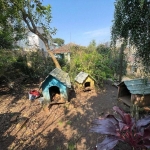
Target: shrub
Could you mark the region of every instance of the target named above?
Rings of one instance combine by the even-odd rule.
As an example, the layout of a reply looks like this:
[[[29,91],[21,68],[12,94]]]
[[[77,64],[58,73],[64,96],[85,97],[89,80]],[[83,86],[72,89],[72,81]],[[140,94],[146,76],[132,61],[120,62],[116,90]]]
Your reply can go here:
[[[50,57],[44,57],[41,51],[31,52],[27,52],[19,50],[10,50],[0,49],[0,68],[1,72],[0,73],[0,77],[1,77],[5,78],[6,82],[12,82],[12,81],[16,82],[19,78],[24,76],[27,80],[28,77],[29,81],[35,81],[33,80],[34,78],[37,82],[38,81],[37,79],[41,78],[45,78],[49,73],[51,71],[55,68],[54,64],[51,59]]]
[[[75,77],[78,73],[82,71],[87,73],[93,77],[97,82],[97,83],[102,84],[103,82],[106,78],[110,78],[113,74],[112,70],[110,67],[109,62],[107,56],[103,56],[99,53],[96,51],[96,47],[94,43],[94,41],[92,45],[91,43],[87,48],[82,47],[78,47],[74,49],[72,49],[71,58],[70,64],[68,64],[64,67],[62,68],[67,72],[68,72],[71,78],[72,83],[73,82]]]
[[[121,141],[128,144],[135,150],[141,150],[145,149],[150,148],[150,116],[146,116],[146,117],[141,119],[137,121],[133,118],[132,119],[131,115],[126,113],[118,107],[114,105],[113,109],[118,113],[116,114],[120,115],[120,118],[117,118],[113,115],[108,114],[105,118],[97,119],[93,122],[94,124],[92,128],[91,129],[92,132],[94,132],[102,134],[107,135],[105,139],[100,143],[97,144],[97,149],[99,150],[103,150],[103,149],[107,150],[111,150],[116,146],[119,141]]]

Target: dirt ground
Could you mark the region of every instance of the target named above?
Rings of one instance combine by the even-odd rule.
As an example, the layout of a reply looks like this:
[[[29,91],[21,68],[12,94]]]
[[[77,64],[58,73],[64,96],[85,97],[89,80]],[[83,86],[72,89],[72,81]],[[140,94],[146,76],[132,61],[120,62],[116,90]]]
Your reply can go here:
[[[76,93],[72,92],[70,96],[70,101],[64,104],[54,105],[49,110],[41,105],[38,99],[33,100],[35,101],[30,101],[28,97],[28,93],[30,89],[37,89],[38,85],[28,85],[23,87],[23,90],[18,90],[18,92],[10,91],[1,85],[0,92],[0,150],[67,150],[67,148],[70,150],[94,150],[96,143],[101,141],[103,138],[103,136],[98,134],[89,132],[89,130],[92,124],[91,123],[94,119],[104,115],[107,113],[113,113],[112,108],[115,105],[119,106],[128,111],[128,108],[123,104],[117,100],[117,87],[113,86],[108,81],[104,86],[104,88],[96,92],[95,90],[84,92]]]

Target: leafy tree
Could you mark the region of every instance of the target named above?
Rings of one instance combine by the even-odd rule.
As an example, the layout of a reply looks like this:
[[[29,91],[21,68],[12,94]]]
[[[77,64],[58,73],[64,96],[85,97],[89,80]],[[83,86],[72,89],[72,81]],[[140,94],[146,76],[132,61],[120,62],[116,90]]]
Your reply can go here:
[[[20,32],[23,32],[24,30],[19,24],[18,22],[15,22],[15,24],[11,23],[13,22],[13,18],[11,16],[13,10],[10,11],[10,10],[6,8],[7,2],[2,0],[0,2],[0,9],[1,13],[0,18],[0,46],[1,50],[3,48],[9,49],[13,47],[13,43],[18,40],[22,38],[22,36]]]
[[[58,46],[60,46],[64,45],[64,40],[60,38],[55,38],[54,37],[53,42],[58,44]]]
[[[102,84],[105,79],[112,76],[112,71],[109,66],[110,66],[108,60],[96,51],[96,44],[92,44],[94,43],[92,41],[87,48],[80,46],[78,46],[72,47],[71,62],[64,69],[68,71],[72,80],[73,81],[76,75],[81,71],[83,71],[90,74],[97,82],[97,83]]]
[[[39,37],[44,43],[48,52],[50,55],[56,67],[61,68],[58,61],[57,60],[51,51],[50,51],[48,42],[52,39],[51,36],[51,35],[55,34],[56,30],[54,27],[54,29],[50,28],[50,24],[52,16],[51,15],[51,7],[50,5],[46,6],[42,5],[42,4],[41,0],[1,0],[1,7],[0,5],[1,12],[4,12],[4,16],[6,17],[0,18],[0,19],[4,19],[5,24],[8,20],[12,26],[13,25],[17,29],[13,28],[15,30],[14,32],[18,33],[18,29],[20,31],[19,29],[24,29],[24,30],[21,31],[25,31],[25,27],[26,29],[27,27],[30,31],[39,36]],[[43,29],[42,34],[38,29],[38,27],[41,27]],[[6,12],[6,16],[5,14]]]
[[[90,52],[96,49],[96,44],[95,40],[92,40],[88,46],[87,49],[88,52]]]
[[[115,80],[117,78],[118,80],[118,74],[120,78],[126,73],[126,67],[127,63],[125,59],[125,54],[121,50],[119,54],[119,50],[118,50],[115,48],[109,47],[103,44],[100,44],[96,47],[96,51],[103,56],[103,57],[107,63],[108,67],[111,68],[112,71],[114,75]]]
[[[9,76],[8,78],[7,73],[9,73],[11,66],[12,63],[16,62],[17,57],[16,56],[12,56],[14,55],[9,51],[3,50],[4,51],[0,50],[0,71],[1,69],[0,73],[0,77],[3,76],[8,80],[9,80]]]
[[[115,5],[115,9],[113,25],[112,30],[112,40],[113,44],[115,44],[117,39],[123,39],[126,44],[129,42],[131,45],[136,47],[136,56],[140,58],[142,62],[145,67],[145,71],[147,68],[147,72],[149,69],[150,61],[150,52],[149,50],[150,44],[150,1],[148,0],[116,0]]]
[[[45,78],[49,72],[55,68],[54,62],[49,60],[52,58],[48,57],[47,56],[46,61],[42,58],[45,57],[40,50],[35,52],[23,52],[20,50],[15,51],[9,50],[0,50],[0,80],[2,79],[6,80],[4,81],[9,84],[9,83],[13,82],[15,86],[15,84],[20,84],[27,79],[28,81],[32,82],[36,81],[35,82],[39,81],[39,78]],[[62,63],[60,62],[59,62],[60,64]],[[14,75],[15,73],[15,77]]]
[[[108,47],[103,44],[99,44],[96,48],[96,49],[98,53],[106,55],[110,53],[111,52],[110,47]]]
[[[0,48],[2,49],[6,49],[4,48],[9,49],[13,47],[13,42],[14,42],[13,38],[12,33],[11,34],[8,30],[2,29],[4,30],[0,30]]]

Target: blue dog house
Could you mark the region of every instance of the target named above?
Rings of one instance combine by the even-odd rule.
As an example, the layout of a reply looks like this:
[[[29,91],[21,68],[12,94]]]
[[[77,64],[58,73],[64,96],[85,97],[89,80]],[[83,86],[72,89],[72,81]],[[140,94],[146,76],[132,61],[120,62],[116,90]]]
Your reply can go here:
[[[68,100],[69,89],[71,88],[71,86],[70,79],[68,73],[67,73],[62,70],[58,68],[55,68],[55,69],[51,71],[44,81],[42,83],[40,87],[41,89],[42,87],[42,92],[44,99],[45,102],[48,103],[54,102],[59,103],[66,102],[64,101]]]

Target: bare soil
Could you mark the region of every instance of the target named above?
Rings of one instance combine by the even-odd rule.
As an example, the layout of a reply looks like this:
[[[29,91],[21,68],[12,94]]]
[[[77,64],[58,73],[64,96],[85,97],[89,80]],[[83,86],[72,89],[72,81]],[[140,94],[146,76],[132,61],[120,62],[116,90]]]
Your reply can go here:
[[[37,89],[39,85],[27,85],[22,88],[18,88],[16,91],[7,89],[4,85],[1,85],[0,92],[0,150],[67,150],[67,148],[70,150],[94,150],[96,143],[102,141],[104,137],[98,134],[89,132],[89,130],[92,125],[92,121],[96,118],[103,116],[108,113],[114,113],[112,107],[117,105],[128,112],[128,107],[123,104],[117,100],[117,87],[113,86],[110,82],[104,84],[104,88],[98,91],[94,90],[90,91],[75,93],[73,90],[70,95],[70,102],[66,102],[65,104],[61,104],[53,105],[49,110],[47,106],[41,105],[38,99],[33,100],[35,101],[30,101],[28,97],[28,92],[32,89]],[[119,147],[116,149],[124,149]]]

